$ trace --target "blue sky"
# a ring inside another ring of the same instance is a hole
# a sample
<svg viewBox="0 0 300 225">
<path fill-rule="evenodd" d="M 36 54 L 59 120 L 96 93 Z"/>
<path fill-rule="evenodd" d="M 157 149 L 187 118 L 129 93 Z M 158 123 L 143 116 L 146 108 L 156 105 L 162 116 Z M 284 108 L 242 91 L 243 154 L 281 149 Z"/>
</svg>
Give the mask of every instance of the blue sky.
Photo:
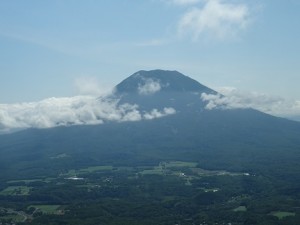
<svg viewBox="0 0 300 225">
<path fill-rule="evenodd" d="M 69 97 L 85 94 L 97 94 L 115 85 L 128 76 L 139 70 L 163 69 L 177 70 L 197 80 L 201 83 L 217 90 L 238 90 L 256 96 L 288 100 L 293 107 L 300 107 L 300 73 L 300 1 L 296 0 L 116 0 L 112 1 L 104 0 L 38 0 L 16 1 L 1 0 L 0 8 L 0 104 L 7 104 L 38 101 L 53 97 Z"/>
</svg>

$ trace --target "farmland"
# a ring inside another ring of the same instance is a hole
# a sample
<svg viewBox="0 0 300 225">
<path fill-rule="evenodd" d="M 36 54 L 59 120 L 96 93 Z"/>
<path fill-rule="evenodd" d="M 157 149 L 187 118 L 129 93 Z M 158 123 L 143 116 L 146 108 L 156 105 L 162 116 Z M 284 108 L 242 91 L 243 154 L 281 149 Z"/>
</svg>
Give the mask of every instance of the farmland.
<svg viewBox="0 0 300 225">
<path fill-rule="evenodd" d="M 254 174 L 214 170 L 206 170 L 199 167 L 198 163 L 179 161 L 164 161 L 152 166 L 140 165 L 131 167 L 127 166 L 121 166 L 101 165 L 69 170 L 59 174 L 55 177 L 41 177 L 34 179 L 8 180 L 0 193 L 0 200 L 2 206 L 0 221 L 5 222 L 24 224 L 57 224 L 72 220 L 72 224 L 94 224 L 101 220 L 106 220 L 107 224 L 119 224 L 119 220 L 133 225 L 137 221 L 144 224 L 150 224 L 146 213 L 150 210 L 157 216 L 156 222 L 164 224 L 164 221 L 173 221 L 173 223 L 180 221 L 184 224 L 204 223 L 211 224 L 226 224 L 230 223 L 241 224 L 251 216 L 255 215 L 262 220 L 266 221 L 270 220 L 274 224 L 299 218 L 299 212 L 280 196 L 275 199 L 267 198 L 269 190 L 264 187 L 268 187 L 266 178 Z M 271 201 L 280 202 L 289 211 L 281 211 L 269 206 Z M 116 212 L 121 210 L 124 214 L 116 214 Z M 110 223 L 106 218 L 113 218 Z M 213 216 L 217 211 L 219 216 Z M 259 196 L 266 196 L 260 200 Z M 91 218 L 89 220 L 83 219 L 87 217 Z M 245 188 L 240 188 L 242 183 Z M 293 204 L 298 204 L 295 200 Z M 256 188 L 261 186 L 265 188 Z"/>
</svg>

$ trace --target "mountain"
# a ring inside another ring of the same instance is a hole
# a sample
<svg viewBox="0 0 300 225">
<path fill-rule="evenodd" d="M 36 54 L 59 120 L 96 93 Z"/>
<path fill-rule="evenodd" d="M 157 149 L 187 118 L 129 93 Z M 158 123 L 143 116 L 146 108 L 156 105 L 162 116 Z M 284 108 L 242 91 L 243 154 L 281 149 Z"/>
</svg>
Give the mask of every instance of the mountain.
<svg viewBox="0 0 300 225">
<path fill-rule="evenodd" d="M 253 109 L 239 109 L 213 103 L 208 100 L 223 97 L 219 93 L 176 71 L 153 70 L 137 72 L 117 85 L 113 94 L 95 99 L 92 103 L 106 106 L 106 110 L 96 114 L 103 123 L 99 125 L 77 125 L 59 126 L 47 129 L 29 129 L 9 134 L 0 135 L 0 224 L 47 225 L 67 224 L 92 225 L 96 224 L 119 225 L 195 224 L 278 225 L 282 224 L 291 225 L 298 224 L 300 220 L 300 123 L 272 116 Z"/>
<path fill-rule="evenodd" d="M 142 70 L 137 72 L 130 76 L 126 79 L 116 86 L 117 93 L 122 94 L 130 94 L 135 93 L 135 94 L 139 93 L 139 88 L 142 86 L 147 84 L 147 81 L 159 82 L 161 88 L 158 90 L 161 92 L 198 92 L 215 93 L 215 91 L 199 83 L 191 78 L 180 73 L 176 71 L 170 71 L 158 70 L 146 71 Z"/>
<path fill-rule="evenodd" d="M 91 166 L 112 164 L 125 165 L 155 165 L 161 161 L 176 160 L 197 162 L 202 168 L 211 169 L 219 169 L 260 174 L 271 174 L 288 180 L 287 174 L 300 174 L 299 162 L 300 158 L 300 123 L 276 117 L 251 109 L 206 109 L 207 102 L 201 99 L 201 93 L 218 94 L 217 92 L 176 71 L 152 70 L 154 71 L 140 71 L 132 75 L 116 86 L 114 95 L 108 98 L 117 99 L 119 106 L 126 104 L 135 104 L 141 112 L 150 112 L 154 113 L 172 111 L 169 115 L 165 115 L 155 119 L 145 119 L 133 122 L 109 122 L 99 125 L 58 127 L 49 129 L 30 129 L 10 134 L 0 135 L 0 180 L 15 178 L 50 175 L 56 175 L 66 170 L 83 168 Z"/>
<path fill-rule="evenodd" d="M 217 92 L 180 73 L 176 71 L 153 70 L 151 71 L 140 71 L 135 73 L 116 86 L 116 94 L 120 99 L 120 104 L 129 103 L 138 105 L 143 110 L 150 110 L 154 108 L 161 109 L 165 107 L 173 107 L 178 110 L 185 111 L 189 109 L 189 106 L 197 104 L 198 108 L 203 108 L 204 104 L 199 99 L 201 93 L 213 94 L 217 94 Z"/>
</svg>

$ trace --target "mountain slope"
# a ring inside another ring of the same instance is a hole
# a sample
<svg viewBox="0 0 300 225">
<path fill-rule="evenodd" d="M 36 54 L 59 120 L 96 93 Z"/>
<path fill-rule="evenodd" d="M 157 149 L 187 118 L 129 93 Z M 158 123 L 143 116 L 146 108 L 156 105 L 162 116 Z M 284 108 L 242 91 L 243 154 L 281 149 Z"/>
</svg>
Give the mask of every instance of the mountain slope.
<svg viewBox="0 0 300 225">
<path fill-rule="evenodd" d="M 154 71 L 141 71 L 132 75 L 116 86 L 116 93 L 112 98 L 119 98 L 119 104 L 137 104 L 140 111 L 159 110 L 166 108 L 173 108 L 177 113 L 157 119 L 118 123 L 110 122 L 101 125 L 60 127 L 49 129 L 31 129 L 12 134 L 0 135 L 0 168 L 3 173 L 0 176 L 1 180 L 19 177 L 43 176 L 48 175 L 54 176 L 66 170 L 97 165 L 115 164 L 122 165 L 145 165 L 149 164 L 156 165 L 159 161 L 172 160 L 182 160 L 199 162 L 201 167 L 209 169 L 223 169 L 227 170 L 267 174 L 271 173 L 279 177 L 288 174 L 300 173 L 300 167 L 298 163 L 300 159 L 300 124 L 292 121 L 271 116 L 253 109 L 219 109 L 209 110 L 205 109 L 206 102 L 202 101 L 200 97 L 201 93 L 216 94 L 216 92 L 175 71 L 168 71 L 156 70 Z"/>
</svg>

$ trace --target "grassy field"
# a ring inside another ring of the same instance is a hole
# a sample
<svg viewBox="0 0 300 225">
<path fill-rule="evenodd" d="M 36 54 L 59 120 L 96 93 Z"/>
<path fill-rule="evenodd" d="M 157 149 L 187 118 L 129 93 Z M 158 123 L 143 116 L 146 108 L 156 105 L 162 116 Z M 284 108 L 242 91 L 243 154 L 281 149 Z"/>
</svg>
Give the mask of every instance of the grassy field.
<svg viewBox="0 0 300 225">
<path fill-rule="evenodd" d="M 169 162 L 163 162 L 158 166 L 157 166 L 150 168 L 145 169 L 140 172 L 142 175 L 153 174 L 163 175 L 163 171 L 164 169 L 168 169 L 191 168 L 195 168 L 197 165 L 197 163 L 193 162 L 173 161 Z M 71 176 L 75 176 L 79 174 L 89 173 L 105 171 L 120 170 L 127 170 L 131 171 L 135 169 L 136 168 L 130 167 L 115 167 L 108 165 L 102 165 L 100 166 L 95 166 L 86 168 L 78 169 L 80 170 L 75 170 L 73 169 L 68 171 L 68 173 L 63 175 Z"/>
<path fill-rule="evenodd" d="M 41 211 L 42 213 L 47 214 L 58 214 L 59 212 L 59 208 L 60 210 L 61 205 L 32 205 L 28 207 L 28 208 L 32 207 Z"/>
<path fill-rule="evenodd" d="M 177 176 L 185 176 L 180 170 L 183 168 L 195 168 L 197 165 L 197 163 L 193 162 L 174 161 L 173 161 L 169 161 L 171 162 L 162 162 L 157 166 L 150 168 L 145 169 L 141 172 L 139 173 L 142 175 L 163 175 L 167 172 L 170 174 Z M 190 180 L 187 180 L 187 184 L 190 185 Z"/>
<path fill-rule="evenodd" d="M 71 176 L 75 176 L 79 174 L 91 173 L 101 171 L 110 171 L 114 169 L 114 167 L 112 166 L 107 165 L 103 166 L 104 165 L 100 166 L 96 166 L 85 168 L 80 169 L 78 170 L 72 169 L 68 171 L 69 172 L 63 175 Z"/>
<path fill-rule="evenodd" d="M 183 168 L 183 167 L 194 168 L 198 165 L 197 164 L 196 162 L 192 162 L 176 161 L 173 161 L 165 163 L 166 168 L 180 167 Z"/>
<path fill-rule="evenodd" d="M 16 214 L 10 214 L 12 215 L 8 215 L 0 217 L 0 219 L 7 220 L 11 220 L 17 223 L 22 222 L 23 222 L 24 218 L 23 216 Z"/>
<path fill-rule="evenodd" d="M 0 192 L 0 195 L 28 195 L 31 189 L 30 187 L 24 186 L 12 186 L 8 187 Z"/>
<path fill-rule="evenodd" d="M 171 161 L 167 162 L 160 162 L 159 165 L 151 167 L 115 167 L 108 165 L 102 165 L 89 167 L 76 170 L 74 169 L 69 170 L 68 173 L 62 175 L 70 177 L 74 177 L 82 175 L 89 173 L 100 172 L 120 171 L 124 170 L 131 171 L 136 171 L 137 174 L 144 175 L 172 175 L 179 176 L 185 179 L 187 185 L 192 185 L 192 180 L 204 176 L 228 175 L 244 175 L 241 173 L 232 173 L 225 171 L 215 171 L 205 170 L 197 167 L 198 163 L 197 162 L 175 161 Z M 190 169 L 196 176 L 192 176 L 181 172 L 185 169 Z M 130 178 L 135 178 L 134 176 Z"/>
<path fill-rule="evenodd" d="M 111 171 L 113 168 L 113 166 L 92 166 L 94 167 L 90 167 L 82 169 L 79 170 L 79 173 L 90 173 L 100 171 Z"/>
<path fill-rule="evenodd" d="M 235 212 L 246 212 L 247 210 L 248 209 L 244 206 L 240 206 L 232 210 Z"/>
<path fill-rule="evenodd" d="M 154 167 L 151 169 L 146 169 L 139 173 L 142 175 L 163 175 L 163 171 L 161 167 L 157 166 L 158 167 Z"/>
<path fill-rule="evenodd" d="M 18 183 L 19 182 L 23 182 L 27 184 L 34 182 L 41 181 L 43 181 L 43 179 L 26 179 L 22 180 L 11 180 L 6 182 L 9 184 Z"/>
<path fill-rule="evenodd" d="M 65 174 L 62 175 L 72 176 L 72 177 L 77 175 L 77 173 L 75 169 L 72 169 L 70 170 Z"/>
<path fill-rule="evenodd" d="M 291 216 L 295 216 L 295 213 L 289 212 L 279 211 L 275 211 L 277 212 L 271 212 L 270 215 L 277 217 L 279 219 L 283 219 L 283 218 Z"/>
</svg>

